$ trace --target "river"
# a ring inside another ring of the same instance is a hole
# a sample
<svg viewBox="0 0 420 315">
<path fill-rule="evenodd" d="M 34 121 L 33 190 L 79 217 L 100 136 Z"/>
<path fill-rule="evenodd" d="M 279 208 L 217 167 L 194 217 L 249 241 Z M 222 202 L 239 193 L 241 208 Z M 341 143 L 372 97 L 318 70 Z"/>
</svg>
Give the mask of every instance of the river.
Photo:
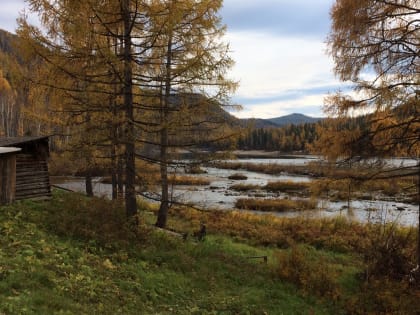
<svg viewBox="0 0 420 315">
<path fill-rule="evenodd" d="M 204 209 L 233 210 L 237 198 L 257 197 L 262 198 L 290 198 L 286 194 L 266 193 L 262 196 L 260 192 L 238 192 L 229 188 L 235 184 L 249 184 L 262 186 L 273 181 L 286 181 L 307 182 L 313 180 L 307 176 L 270 175 L 242 170 L 229 170 L 212 167 L 203 167 L 205 174 L 189 175 L 207 179 L 211 184 L 200 186 L 175 186 L 172 192 L 173 198 L 177 201 L 191 204 Z M 279 216 L 293 217 L 297 216 L 314 217 L 322 217 L 343 216 L 349 219 L 364 222 L 395 222 L 402 225 L 417 225 L 419 206 L 400 202 L 381 200 L 352 200 L 348 210 L 346 201 L 334 202 L 327 200 L 318 200 L 318 210 L 311 210 L 299 212 L 269 213 Z M 295 165 L 303 165 L 317 158 L 310 156 L 302 156 L 291 159 L 246 159 L 234 160 L 235 162 L 256 163 L 269 163 Z M 65 178 L 53 178 L 53 182 L 61 187 L 77 191 L 84 191 L 84 178 L 72 177 Z M 101 183 L 98 177 L 94 182 L 94 195 L 109 197 L 111 193 L 111 185 Z M 238 172 L 246 176 L 245 180 L 230 180 L 229 176 Z M 392 163 L 413 163 L 411 160 L 401 159 Z M 155 193 L 151 190 L 150 194 Z"/>
</svg>

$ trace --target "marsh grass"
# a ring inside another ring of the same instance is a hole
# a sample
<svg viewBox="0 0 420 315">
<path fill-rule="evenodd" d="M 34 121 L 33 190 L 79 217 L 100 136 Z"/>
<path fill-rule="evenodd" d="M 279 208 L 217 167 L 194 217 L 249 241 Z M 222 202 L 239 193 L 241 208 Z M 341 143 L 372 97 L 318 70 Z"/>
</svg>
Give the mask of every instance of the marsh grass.
<svg viewBox="0 0 420 315">
<path fill-rule="evenodd" d="M 243 209 L 261 211 L 277 212 L 296 211 L 300 211 L 304 210 L 315 209 L 317 205 L 317 200 L 302 200 L 280 199 L 270 199 L 248 198 L 238 198 L 234 206 L 239 209 Z"/>
<path fill-rule="evenodd" d="M 168 177 L 169 183 L 173 185 L 186 185 L 197 186 L 208 185 L 211 183 L 208 179 L 191 176 L 173 174 Z M 155 185 L 160 183 L 160 176 L 157 172 L 153 172 L 146 175 L 142 175 L 141 177 L 138 177 L 136 181 L 138 185 Z M 101 180 L 102 183 L 111 184 L 111 177 L 103 177 Z"/>
<path fill-rule="evenodd" d="M 201 166 L 196 164 L 191 164 L 193 165 L 187 165 L 185 168 L 185 173 L 190 174 L 205 174 L 206 172 Z"/>
<path fill-rule="evenodd" d="M 311 185 L 310 183 L 304 182 L 282 181 L 277 181 L 275 182 L 270 182 L 266 184 L 263 188 L 266 190 L 274 192 L 296 192 L 303 193 L 308 190 Z"/>
<path fill-rule="evenodd" d="M 416 195 L 416 187 L 415 180 L 411 178 L 393 179 L 380 179 L 361 181 L 352 180 L 347 178 L 341 179 L 334 179 L 324 178 L 313 180 L 308 184 L 308 188 L 312 197 L 318 197 L 327 198 L 331 200 L 342 200 L 340 201 L 351 199 L 370 199 L 387 197 L 414 203 L 418 202 Z"/>
<path fill-rule="evenodd" d="M 251 184 L 235 184 L 230 186 L 229 189 L 237 191 L 245 192 L 246 191 L 257 190 L 262 189 L 262 186 Z"/>
<path fill-rule="evenodd" d="M 118 314 L 251 314 L 298 314 L 415 314 L 420 291 L 401 278 L 388 276 L 387 268 L 381 269 L 366 282 L 359 276 L 365 269 L 365 256 L 385 244 L 390 235 L 395 236 L 391 246 L 399 250 L 390 254 L 400 256 L 408 265 L 412 263 L 416 242 L 415 228 L 389 227 L 385 228 L 348 221 L 342 218 L 330 219 L 282 218 L 269 215 L 259 216 L 237 211 L 200 211 L 188 208 L 170 208 L 169 228 L 180 232 L 197 229 L 201 221 L 207 225 L 208 234 L 204 242 L 196 243 L 171 237 L 152 228 L 146 223 L 155 221 L 154 213 L 140 210 L 140 226 L 126 221 L 123 206 L 103 199 L 87 198 L 83 195 L 54 192 L 52 200 L 41 202 L 26 201 L 0 208 L 0 313 L 11 314 Z M 248 257 L 268 255 L 268 265 Z M 378 265 L 386 256 L 378 255 Z M 140 209 L 144 209 L 146 204 L 139 202 Z M 395 269 L 394 261 L 390 266 Z"/>
<path fill-rule="evenodd" d="M 232 162 L 215 162 L 210 165 L 215 167 L 223 169 L 240 170 L 244 170 L 268 174 L 279 174 L 285 172 L 296 174 L 300 174 L 302 175 L 308 173 L 307 168 L 303 166 L 282 165 L 276 164 L 258 164 L 254 163 Z"/>
<path fill-rule="evenodd" d="M 334 310 L 326 303 L 314 303 L 314 297 L 302 295 L 296 292 L 294 285 L 273 279 L 273 271 L 270 265 L 262 264 L 246 257 L 271 253 L 265 249 L 238 242 L 228 237 L 209 234 L 205 241 L 198 244 L 174 238 L 146 226 L 125 225 L 123 207 L 105 200 L 91 199 L 75 194 L 54 194 L 53 200 L 41 203 L 27 201 L 8 207 L 1 207 L 0 216 L 1 245 L 0 266 L 0 313 L 11 314 L 261 314 L 276 314 L 280 309 L 284 315 L 309 312 L 317 314 L 335 314 Z M 138 219 L 144 223 L 148 214 L 144 212 Z"/>
<path fill-rule="evenodd" d="M 245 175 L 240 173 L 236 173 L 234 174 L 233 174 L 229 176 L 228 175 L 228 179 L 233 180 L 245 180 L 249 178 Z"/>
<path fill-rule="evenodd" d="M 203 178 L 202 178 L 191 176 L 172 175 L 174 176 L 170 176 L 169 181 L 170 184 L 177 185 L 189 185 L 193 186 L 208 185 L 210 184 L 210 180 Z"/>
</svg>

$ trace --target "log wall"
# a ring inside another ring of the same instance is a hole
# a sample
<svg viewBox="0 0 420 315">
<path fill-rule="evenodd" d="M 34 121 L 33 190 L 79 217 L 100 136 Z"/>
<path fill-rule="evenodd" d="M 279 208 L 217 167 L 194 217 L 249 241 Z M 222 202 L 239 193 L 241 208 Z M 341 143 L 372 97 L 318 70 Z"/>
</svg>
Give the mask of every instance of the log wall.
<svg viewBox="0 0 420 315">
<path fill-rule="evenodd" d="M 47 197 L 51 196 L 50 184 L 47 161 L 33 154 L 17 154 L 16 159 L 16 200 L 41 197 Z"/>
<path fill-rule="evenodd" d="M 2 154 L 0 157 L 0 205 L 8 204 L 14 201 L 15 199 L 16 174 L 16 154 Z"/>
</svg>

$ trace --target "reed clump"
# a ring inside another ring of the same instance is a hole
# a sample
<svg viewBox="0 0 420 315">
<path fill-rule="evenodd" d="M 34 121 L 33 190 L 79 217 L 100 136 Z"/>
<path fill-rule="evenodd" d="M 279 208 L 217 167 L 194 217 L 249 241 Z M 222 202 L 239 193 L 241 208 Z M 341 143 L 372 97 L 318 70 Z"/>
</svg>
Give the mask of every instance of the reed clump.
<svg viewBox="0 0 420 315">
<path fill-rule="evenodd" d="M 192 176 L 188 176 L 174 175 L 176 176 L 171 176 L 169 179 L 170 184 L 177 185 L 185 185 L 198 186 L 209 185 L 210 181 L 208 179 L 197 177 Z"/>
<path fill-rule="evenodd" d="M 304 210 L 315 209 L 318 203 L 314 200 L 302 200 L 280 199 L 269 199 L 247 198 L 241 198 L 236 201 L 235 207 L 239 209 L 253 210 L 258 211 L 278 212 L 295 211 L 300 211 Z"/>
<path fill-rule="evenodd" d="M 283 181 L 278 181 L 274 182 L 270 182 L 265 185 L 263 189 L 274 192 L 301 192 L 306 191 L 310 187 L 310 183 L 308 182 L 303 182 Z"/>
<path fill-rule="evenodd" d="M 245 175 L 240 173 L 236 173 L 234 174 L 233 174 L 229 176 L 228 175 L 228 179 L 233 180 L 245 180 L 249 178 Z"/>
<path fill-rule="evenodd" d="M 231 186 L 230 185 L 229 189 L 242 192 L 246 191 L 257 190 L 262 188 L 261 186 L 252 184 L 236 184 Z"/>
</svg>

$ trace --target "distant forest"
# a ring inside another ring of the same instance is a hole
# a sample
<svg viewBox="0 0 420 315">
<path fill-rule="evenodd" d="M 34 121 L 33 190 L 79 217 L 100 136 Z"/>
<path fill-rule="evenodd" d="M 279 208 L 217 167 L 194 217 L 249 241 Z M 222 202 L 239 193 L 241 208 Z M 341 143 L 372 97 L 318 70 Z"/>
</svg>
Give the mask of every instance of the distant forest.
<svg viewBox="0 0 420 315">
<path fill-rule="evenodd" d="M 316 123 L 305 123 L 297 125 L 293 124 L 281 127 L 273 128 L 254 128 L 246 131 L 239 137 L 237 143 L 238 149 L 245 150 L 261 150 L 289 152 L 292 151 L 303 151 L 307 150 L 308 146 L 313 143 L 316 138 Z"/>
</svg>

